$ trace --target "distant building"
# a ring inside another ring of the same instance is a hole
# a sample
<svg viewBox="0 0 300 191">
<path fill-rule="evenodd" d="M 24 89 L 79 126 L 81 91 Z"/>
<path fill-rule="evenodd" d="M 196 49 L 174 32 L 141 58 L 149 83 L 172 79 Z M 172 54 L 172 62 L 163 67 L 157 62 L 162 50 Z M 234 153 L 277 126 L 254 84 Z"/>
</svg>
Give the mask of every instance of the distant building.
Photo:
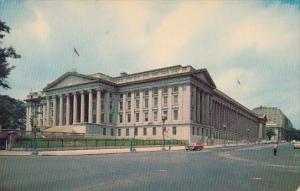
<svg viewBox="0 0 300 191">
<path fill-rule="evenodd" d="M 279 109 L 275 107 L 265 107 L 261 106 L 259 107 L 253 109 L 253 110 L 256 114 L 261 115 L 266 115 L 267 120 L 266 127 L 267 128 L 274 128 L 276 134 L 277 135 L 272 137 L 272 140 L 280 140 L 284 138 L 284 129 L 287 128 L 292 128 L 293 126 L 291 122 L 287 116 Z"/>
<path fill-rule="evenodd" d="M 250 139 L 254 140 L 264 138 L 264 119 L 217 89 L 210 75 L 206 69 L 195 69 L 190 66 L 183 66 L 179 65 L 131 74 L 122 72 L 120 76 L 112 77 L 100 73 L 85 75 L 74 72 L 68 72 L 47 85 L 41 92 L 29 94 L 27 98 L 27 120 L 33 115 L 33 102 L 41 102 L 37 109 L 37 125 L 45 131 L 58 132 L 73 132 L 98 135 L 104 138 L 130 138 L 134 136 L 139 139 L 162 139 L 163 135 L 162 126 L 166 127 L 165 135 L 166 139 L 186 140 L 190 142 L 194 142 L 208 138 L 216 140 L 233 140 Z M 27 123 L 27 130 L 31 131 L 30 123 Z M 162 115 L 167 116 L 164 124 L 162 119 Z"/>
</svg>

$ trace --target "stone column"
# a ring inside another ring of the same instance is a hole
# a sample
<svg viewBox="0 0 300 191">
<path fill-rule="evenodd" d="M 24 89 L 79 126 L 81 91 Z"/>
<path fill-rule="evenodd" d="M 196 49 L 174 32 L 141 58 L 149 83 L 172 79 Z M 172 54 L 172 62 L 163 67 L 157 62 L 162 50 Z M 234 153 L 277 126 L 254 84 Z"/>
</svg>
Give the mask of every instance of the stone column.
<svg viewBox="0 0 300 191">
<path fill-rule="evenodd" d="M 162 122 L 162 90 L 160 87 L 158 90 L 158 107 L 157 120 L 158 122 Z"/>
<path fill-rule="evenodd" d="M 56 126 L 57 124 L 57 120 L 56 118 L 57 114 L 56 116 L 57 112 L 57 103 L 56 96 L 53 96 L 53 126 Z"/>
<path fill-rule="evenodd" d="M 47 122 L 46 122 L 48 127 L 49 125 L 50 127 L 50 98 L 49 97 L 45 98 L 47 99 L 47 104 L 46 102 L 47 106 L 47 111 L 46 116 Z"/>
<path fill-rule="evenodd" d="M 43 104 L 43 126 L 46 126 L 46 106 L 47 105 Z"/>
<path fill-rule="evenodd" d="M 168 114 L 166 122 L 167 121 L 171 121 L 172 119 L 172 111 L 173 113 L 172 106 L 172 87 L 169 87 L 168 90 Z"/>
<path fill-rule="evenodd" d="M 89 92 L 88 108 L 88 123 L 93 123 L 93 113 L 92 115 L 93 107 L 93 94 L 91 89 Z"/>
<path fill-rule="evenodd" d="M 109 105 L 110 104 L 109 99 L 110 99 L 109 96 L 109 92 L 107 91 L 105 92 L 104 101 L 104 114 L 105 112 L 104 116 L 105 114 L 104 119 L 105 117 L 104 121 L 105 123 L 109 123 L 109 116 L 110 112 Z"/>
<path fill-rule="evenodd" d="M 63 124 L 63 95 L 58 96 L 60 97 L 59 106 L 59 126 L 62 126 Z"/>
<path fill-rule="evenodd" d="M 101 105 L 100 107 L 101 103 L 101 91 L 99 90 L 97 90 L 96 103 L 96 123 L 99 124 L 101 123 Z"/>
<path fill-rule="evenodd" d="M 78 115 L 77 106 L 77 93 L 75 93 L 77 92 L 73 93 L 73 124 L 75 124 L 79 121 L 77 121 L 78 117 L 77 113 Z"/>
<path fill-rule="evenodd" d="M 70 125 L 70 95 L 68 94 L 66 94 L 66 125 Z"/>
<path fill-rule="evenodd" d="M 85 119 L 84 121 L 85 115 L 85 111 L 84 113 L 85 109 L 84 111 L 85 105 L 84 101 L 85 102 L 84 92 L 81 92 L 81 109 L 80 107 L 81 111 L 80 115 L 81 113 L 80 117 L 81 116 L 80 118 L 80 122 L 83 123 L 84 123 Z"/>
<path fill-rule="evenodd" d="M 182 102 L 183 98 L 183 85 L 180 85 L 178 88 L 178 120 L 182 120 L 183 118 L 182 114 L 183 108 L 183 100 Z"/>
</svg>

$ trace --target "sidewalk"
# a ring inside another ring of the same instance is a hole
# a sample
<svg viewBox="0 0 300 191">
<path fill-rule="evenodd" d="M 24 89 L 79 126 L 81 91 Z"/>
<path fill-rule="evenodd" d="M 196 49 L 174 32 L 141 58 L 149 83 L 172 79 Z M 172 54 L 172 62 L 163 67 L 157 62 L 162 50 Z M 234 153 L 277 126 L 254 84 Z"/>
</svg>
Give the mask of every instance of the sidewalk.
<svg viewBox="0 0 300 191">
<path fill-rule="evenodd" d="M 79 150 L 73 150 L 53 151 L 39 151 L 38 156 L 72 156 L 91 155 L 112 154 L 126 153 L 130 153 L 130 149 L 128 148 L 118 148 L 114 149 L 99 149 Z M 32 155 L 32 151 L 12 151 L 0 150 L 0 156 L 28 156 Z M 143 147 L 145 148 L 138 147 L 135 152 L 157 152 L 162 151 L 162 147 Z M 168 151 L 168 145 L 166 148 L 166 152 L 174 151 L 185 150 L 185 146 L 172 146 L 170 151 L 169 149 Z M 204 149 L 216 148 L 220 148 L 225 146 L 222 144 L 218 145 L 215 145 L 205 146 Z M 233 147 L 237 146 L 248 145 L 247 143 L 242 143 L 244 144 L 226 144 L 225 148 L 226 147 Z"/>
<path fill-rule="evenodd" d="M 80 150 L 74 150 L 54 151 L 39 151 L 38 156 L 72 156 L 91 155 L 110 154 L 129 153 L 130 153 L 130 149 L 128 148 L 122 148 L 118 149 L 100 149 Z M 27 156 L 32 155 L 32 151 L 0 151 L 0 156 Z M 144 148 L 136 148 L 136 152 L 157 152 L 162 151 L 162 147 L 148 147 Z M 166 150 L 167 152 L 174 151 L 184 150 L 186 148 L 183 146 L 173 146 L 172 145 L 171 150 Z M 168 147 L 165 148 L 168 149 Z"/>
</svg>

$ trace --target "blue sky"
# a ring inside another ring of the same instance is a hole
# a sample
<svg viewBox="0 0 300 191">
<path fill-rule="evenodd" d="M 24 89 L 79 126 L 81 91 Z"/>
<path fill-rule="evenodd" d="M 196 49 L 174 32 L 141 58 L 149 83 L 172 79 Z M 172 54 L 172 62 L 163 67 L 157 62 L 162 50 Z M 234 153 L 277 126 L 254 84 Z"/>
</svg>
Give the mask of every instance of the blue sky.
<svg viewBox="0 0 300 191">
<path fill-rule="evenodd" d="M 11 61 L 16 67 L 9 77 L 11 90 L 0 89 L 0 94 L 6 94 L 19 99 L 24 99 L 30 90 L 36 91 L 41 89 L 64 73 L 74 68 L 79 72 L 86 74 L 100 72 L 116 77 L 122 70 L 131 73 L 178 64 L 185 65 L 191 65 L 196 68 L 207 68 L 219 89 L 251 109 L 260 105 L 277 107 L 287 114 L 296 128 L 300 129 L 300 1 L 294 1 L 154 1 L 22 1 L 8 1 L 0 0 L 0 19 L 6 21 L 11 28 L 11 33 L 6 36 L 4 44 L 14 46 L 18 53 L 22 55 L 22 59 Z M 77 49 L 80 55 L 74 60 L 73 46 Z M 242 84 L 237 84 L 238 79 Z"/>
</svg>

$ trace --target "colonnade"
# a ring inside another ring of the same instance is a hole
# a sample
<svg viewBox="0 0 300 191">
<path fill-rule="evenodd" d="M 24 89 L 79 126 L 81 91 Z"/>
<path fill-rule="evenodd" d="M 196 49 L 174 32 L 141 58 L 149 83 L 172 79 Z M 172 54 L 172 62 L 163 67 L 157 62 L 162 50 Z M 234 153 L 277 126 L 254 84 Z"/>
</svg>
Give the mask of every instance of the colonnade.
<svg viewBox="0 0 300 191">
<path fill-rule="evenodd" d="M 104 106 L 109 102 L 105 100 L 101 101 L 103 98 L 101 95 L 101 90 L 96 89 L 85 91 L 55 95 L 46 97 L 46 107 L 43 108 L 43 126 L 60 126 L 69 125 L 88 122 L 89 123 L 93 123 L 100 124 L 104 119 L 101 120 L 101 111 L 108 107 Z M 105 91 L 104 93 L 104 99 L 108 99 L 109 92 Z M 96 103 L 94 103 L 94 97 L 96 97 Z M 94 110 L 94 104 L 95 106 L 95 113 Z"/>
</svg>

